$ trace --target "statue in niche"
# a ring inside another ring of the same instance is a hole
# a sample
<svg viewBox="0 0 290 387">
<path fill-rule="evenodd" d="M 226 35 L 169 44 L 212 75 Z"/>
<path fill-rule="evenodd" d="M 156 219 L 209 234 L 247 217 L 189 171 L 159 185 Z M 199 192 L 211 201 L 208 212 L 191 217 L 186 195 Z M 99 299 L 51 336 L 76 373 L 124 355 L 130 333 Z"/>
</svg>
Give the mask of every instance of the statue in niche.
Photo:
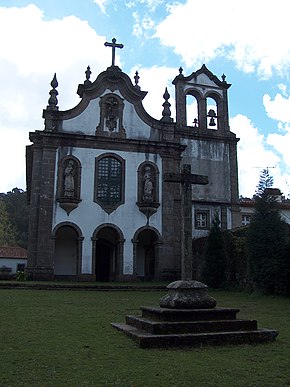
<svg viewBox="0 0 290 387">
<path fill-rule="evenodd" d="M 69 160 L 67 165 L 64 171 L 64 196 L 67 197 L 74 197 L 75 195 L 75 190 L 74 171 L 74 164 L 75 164 L 73 160 Z"/>
<path fill-rule="evenodd" d="M 144 185 L 143 188 L 143 200 L 146 202 L 152 202 L 153 200 L 153 184 L 151 176 L 151 168 L 148 166 L 145 167 L 145 172 L 143 178 Z"/>
<path fill-rule="evenodd" d="M 117 128 L 118 108 L 118 101 L 113 97 L 108 97 L 105 103 L 106 109 L 106 115 L 105 113 L 106 121 L 106 125 L 109 131 L 113 131 Z"/>
</svg>

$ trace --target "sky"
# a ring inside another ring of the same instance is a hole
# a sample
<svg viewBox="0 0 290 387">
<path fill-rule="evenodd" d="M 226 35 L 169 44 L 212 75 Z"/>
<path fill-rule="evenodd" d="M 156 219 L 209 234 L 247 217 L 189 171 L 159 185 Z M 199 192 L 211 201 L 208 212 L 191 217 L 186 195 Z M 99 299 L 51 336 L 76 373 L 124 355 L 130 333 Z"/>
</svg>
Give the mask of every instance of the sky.
<svg viewBox="0 0 290 387">
<path fill-rule="evenodd" d="M 80 102 L 76 93 L 78 84 L 84 82 L 86 67 L 90 65 L 92 81 L 111 64 L 111 49 L 105 47 L 104 43 L 114 38 L 125 47 L 121 50 L 116 50 L 116 64 L 133 79 L 135 72 L 139 72 L 141 89 L 149 92 L 142 103 L 150 115 L 157 119 L 162 117 L 163 94 L 166 86 L 170 94 L 172 117 L 175 117 L 173 80 L 182 66 L 185 77 L 199 69 L 203 64 L 221 80 L 222 73 L 226 75 L 226 81 L 232 85 L 228 92 L 231 131 L 240 139 L 238 144 L 239 194 L 245 197 L 253 197 L 262 170 L 267 168 L 274 181 L 274 187 L 280 188 L 286 198 L 290 198 L 290 77 L 289 0 L 240 1 L 224 0 L 123 0 L 36 0 L 32 2 L 24 0 L 0 0 L 0 192 L 7 192 L 16 187 L 26 190 L 25 167 L 25 146 L 30 144 L 29 132 L 45 128 L 42 113 L 48 103 L 51 79 L 56 72 L 58 83 L 58 105 L 60 110 L 70 109 Z"/>
</svg>

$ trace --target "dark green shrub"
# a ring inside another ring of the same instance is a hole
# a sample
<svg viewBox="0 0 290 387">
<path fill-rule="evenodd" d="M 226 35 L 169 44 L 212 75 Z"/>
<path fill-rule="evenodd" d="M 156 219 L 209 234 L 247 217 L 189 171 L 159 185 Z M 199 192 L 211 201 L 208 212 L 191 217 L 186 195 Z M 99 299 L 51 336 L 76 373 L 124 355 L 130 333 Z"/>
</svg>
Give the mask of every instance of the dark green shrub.
<svg viewBox="0 0 290 387">
<path fill-rule="evenodd" d="M 226 279 L 226 254 L 224 238 L 223 233 L 220 227 L 220 221 L 218 216 L 216 213 L 208 236 L 203 273 L 203 279 L 205 283 L 209 286 L 213 288 L 221 288 L 225 285 Z"/>
<path fill-rule="evenodd" d="M 287 236 L 288 232 L 287 225 L 281 218 L 276 201 L 262 195 L 256 199 L 255 213 L 249 226 L 247 236 L 247 248 L 249 256 L 250 276 L 256 287 L 267 293 L 286 293 L 288 265 L 287 250 Z"/>
</svg>

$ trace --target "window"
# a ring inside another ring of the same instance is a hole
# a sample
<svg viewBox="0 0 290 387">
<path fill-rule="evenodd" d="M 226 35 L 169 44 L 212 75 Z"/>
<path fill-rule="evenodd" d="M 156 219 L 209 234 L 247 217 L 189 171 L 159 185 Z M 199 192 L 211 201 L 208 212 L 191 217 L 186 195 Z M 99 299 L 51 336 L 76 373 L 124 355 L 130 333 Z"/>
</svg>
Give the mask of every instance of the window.
<svg viewBox="0 0 290 387">
<path fill-rule="evenodd" d="M 188 94 L 187 96 L 186 94 L 186 108 L 187 126 L 199 127 L 198 118 L 198 101 L 196 97 L 192 95 Z"/>
<path fill-rule="evenodd" d="M 206 99 L 207 109 L 207 128 L 212 129 L 218 129 L 217 114 L 217 104 L 215 100 L 213 98 L 209 97 Z"/>
<path fill-rule="evenodd" d="M 104 156 L 96 159 L 96 168 L 95 191 L 95 200 L 105 211 L 109 213 L 111 212 L 124 202 L 124 160 L 115 154 L 114 156 Z"/>
<path fill-rule="evenodd" d="M 250 224 L 251 220 L 251 215 L 242 215 L 242 225 L 245 225 L 243 226 Z"/>
<path fill-rule="evenodd" d="M 195 228 L 198 229 L 209 229 L 209 211 L 205 211 L 197 210 L 195 213 Z"/>
<path fill-rule="evenodd" d="M 17 266 L 17 271 L 22 272 L 24 272 L 25 268 L 25 264 L 23 263 L 18 263 Z"/>
</svg>

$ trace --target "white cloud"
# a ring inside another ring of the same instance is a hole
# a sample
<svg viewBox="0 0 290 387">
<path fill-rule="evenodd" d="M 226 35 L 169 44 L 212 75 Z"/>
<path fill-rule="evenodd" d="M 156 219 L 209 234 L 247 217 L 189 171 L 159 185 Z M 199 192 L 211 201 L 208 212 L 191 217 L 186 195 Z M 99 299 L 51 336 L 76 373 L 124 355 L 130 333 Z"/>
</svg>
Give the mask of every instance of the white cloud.
<svg viewBox="0 0 290 387">
<path fill-rule="evenodd" d="M 147 91 L 148 95 L 143 99 L 143 105 L 147 112 L 153 117 L 157 119 L 161 119 L 163 109 L 162 105 L 164 102 L 163 95 L 167 86 L 170 97 L 169 102 L 171 105 L 171 116 L 175 117 L 175 112 L 174 88 L 171 82 L 177 74 L 177 70 L 175 68 L 161 67 L 154 66 L 150 68 L 139 68 L 135 67 L 130 71 L 130 75 L 132 80 L 134 76 L 137 69 L 140 77 L 139 85 L 143 91 Z M 158 79 L 158 82 L 155 80 Z"/>
<path fill-rule="evenodd" d="M 132 15 L 134 19 L 135 23 L 133 26 L 133 35 L 137 36 L 138 37 L 142 36 L 149 37 L 149 36 L 148 32 L 152 30 L 154 26 L 154 22 L 152 18 L 150 16 L 146 15 L 141 18 L 138 12 L 134 11 Z"/>
<path fill-rule="evenodd" d="M 283 123 L 290 123 L 290 97 L 287 98 L 286 92 L 286 88 L 284 88 L 283 91 L 284 97 L 279 93 L 275 96 L 273 100 L 271 99 L 270 95 L 266 94 L 263 97 L 263 103 L 267 114 L 271 119 L 279 121 Z"/>
<path fill-rule="evenodd" d="M 1 167 L 0 192 L 6 192 L 14 187 L 25 188 L 25 144 L 29 144 L 28 131 L 43 130 L 42 110 L 47 106 L 53 73 L 56 72 L 59 84 L 58 91 L 59 106 L 61 110 L 70 108 L 77 104 L 80 100 L 76 93 L 77 85 L 85 80 L 85 70 L 90 64 L 92 72 L 92 80 L 111 63 L 111 52 L 104 47 L 105 37 L 98 36 L 88 23 L 73 16 L 47 21 L 39 8 L 32 4 L 22 8 L 8 8 L 0 7 L 0 35 L 5 38 L 0 40 L 0 84 L 0 158 L 1 166 L 7 165 L 7 169 Z"/>
<path fill-rule="evenodd" d="M 263 101 L 266 112 L 269 117 L 277 122 L 278 128 L 283 129 L 278 133 L 272 133 L 268 135 L 267 139 L 267 143 L 273 147 L 280 155 L 285 164 L 286 169 L 288 165 L 288 173 L 290 173 L 290 154 L 289 150 L 290 138 L 290 96 L 288 96 L 287 87 L 284 85 L 277 85 L 282 92 L 282 94 L 278 93 L 272 100 L 268 94 L 264 94 Z"/>
<path fill-rule="evenodd" d="M 275 180 L 280 176 L 280 173 L 277 166 L 280 160 L 278 156 L 272 151 L 266 149 L 266 141 L 263 135 L 259 133 L 259 131 L 253 124 L 248 117 L 240 114 L 230 119 L 231 130 L 235 133 L 240 140 L 238 143 L 238 158 L 239 180 L 239 187 L 240 195 L 248 197 L 252 197 L 254 195 L 261 171 L 267 167 L 271 168 L 270 174 L 274 177 L 274 184 L 279 183 Z M 277 167 L 275 170 L 270 167 Z"/>
<path fill-rule="evenodd" d="M 25 128 L 12 129 L 8 127 L 3 127 L 1 124 L 0 137 L 0 166 L 1 164 L 0 173 L 0 192 L 7 192 L 16 187 L 23 189 L 26 189 L 25 172 L 25 145 L 29 145 L 28 130 Z"/>
<path fill-rule="evenodd" d="M 128 1 L 125 3 L 127 7 L 131 9 L 134 8 L 139 7 L 143 5 L 147 8 L 149 12 L 155 12 L 155 11 L 157 8 L 165 3 L 165 0 L 135 0 L 133 1 Z"/>
<path fill-rule="evenodd" d="M 288 166 L 289 174 L 290 172 L 290 154 L 289 150 L 290 138 L 290 127 L 288 127 L 288 131 L 284 134 L 283 135 L 275 133 L 271 134 L 269 134 L 267 139 L 267 143 L 272 146 L 280 153 L 281 157 L 286 165 Z"/>
<path fill-rule="evenodd" d="M 184 4 L 172 5 L 169 9 L 170 15 L 161 22 L 157 27 L 155 36 L 159 38 L 162 44 L 173 48 L 176 53 L 181 56 L 187 66 L 197 66 L 219 56 L 225 56 L 233 60 L 238 68 L 249 73 L 256 70 L 261 77 L 269 77 L 275 71 L 285 74 L 290 64 L 290 40 L 282 37 L 288 36 L 289 12 L 289 0 L 264 1 L 262 5 L 259 1 L 246 0 L 238 2 L 230 0 L 211 0 L 203 1 L 189 0 Z"/>
<path fill-rule="evenodd" d="M 111 0 L 94 0 L 94 3 L 98 5 L 103 13 L 106 14 L 106 6 L 109 2 Z"/>
</svg>

